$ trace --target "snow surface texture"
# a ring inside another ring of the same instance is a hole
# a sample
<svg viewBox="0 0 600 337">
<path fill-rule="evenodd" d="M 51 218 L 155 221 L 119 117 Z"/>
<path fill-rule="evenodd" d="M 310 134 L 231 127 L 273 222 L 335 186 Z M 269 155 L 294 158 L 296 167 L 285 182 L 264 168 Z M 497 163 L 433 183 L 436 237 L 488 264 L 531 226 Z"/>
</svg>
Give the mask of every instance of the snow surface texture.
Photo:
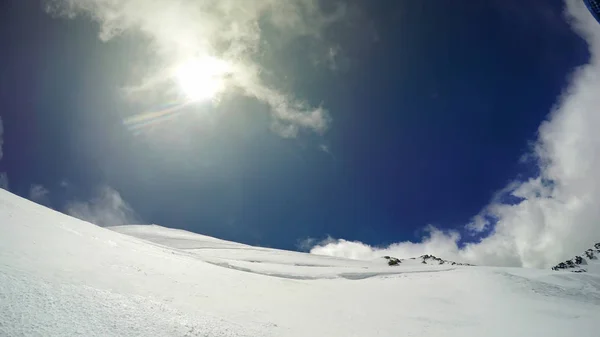
<svg viewBox="0 0 600 337">
<path fill-rule="evenodd" d="M 600 275 L 593 273 L 577 273 L 537 270 L 424 264 L 417 259 L 409 259 L 391 268 L 383 257 L 373 261 L 357 261 L 249 246 L 158 226 L 125 226 L 106 229 L 64 215 L 0 190 L 0 336 L 345 336 L 560 336 L 597 337 L 600 330 Z"/>
<path fill-rule="evenodd" d="M 592 272 L 600 275 L 600 243 L 596 243 L 593 248 L 588 249 L 584 253 L 564 262 L 562 262 L 551 268 L 556 271 L 561 270 L 567 270 L 578 273 L 585 272 Z"/>
</svg>

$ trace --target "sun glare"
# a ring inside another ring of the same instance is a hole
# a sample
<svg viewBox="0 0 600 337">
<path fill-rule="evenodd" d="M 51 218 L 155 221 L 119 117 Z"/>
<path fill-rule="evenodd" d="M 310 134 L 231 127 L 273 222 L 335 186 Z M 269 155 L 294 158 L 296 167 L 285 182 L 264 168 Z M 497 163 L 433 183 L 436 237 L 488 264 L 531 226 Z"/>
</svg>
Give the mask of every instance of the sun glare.
<svg viewBox="0 0 600 337">
<path fill-rule="evenodd" d="M 231 71 L 230 66 L 226 61 L 211 57 L 205 57 L 187 61 L 183 63 L 176 68 L 174 76 L 179 87 L 183 94 L 191 101 L 198 101 L 211 99 L 224 90 L 226 86 L 226 77 Z"/>
</svg>

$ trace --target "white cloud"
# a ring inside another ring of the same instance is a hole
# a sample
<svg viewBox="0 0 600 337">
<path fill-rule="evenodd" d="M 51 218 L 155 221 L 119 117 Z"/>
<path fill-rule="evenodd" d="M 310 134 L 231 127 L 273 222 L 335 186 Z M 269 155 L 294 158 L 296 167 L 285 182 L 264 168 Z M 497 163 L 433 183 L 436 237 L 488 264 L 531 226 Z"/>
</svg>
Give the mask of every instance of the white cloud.
<svg viewBox="0 0 600 337">
<path fill-rule="evenodd" d="M 48 196 L 49 192 L 44 186 L 40 185 L 33 184 L 30 188 L 29 195 L 29 199 L 39 204 L 45 205 L 49 205 L 49 200 Z"/>
<path fill-rule="evenodd" d="M 331 151 L 328 145 L 322 144 L 320 144 L 319 147 L 320 150 L 326 153 L 331 154 Z"/>
<path fill-rule="evenodd" d="M 214 56 L 224 59 L 233 65 L 229 84 L 239 89 L 242 94 L 255 98 L 269 106 L 272 114 L 274 130 L 285 137 L 294 137 L 300 129 L 306 129 L 321 132 L 327 128 L 329 121 L 327 111 L 321 107 L 314 107 L 271 84 L 266 80 L 264 74 L 274 75 L 258 61 L 265 53 L 275 51 L 298 37 L 308 37 L 316 41 L 323 41 L 326 28 L 346 15 L 347 8 L 341 3 L 328 2 L 328 11 L 322 9 L 318 0 L 251 0 L 230 0 L 208 1 L 181 0 L 46 0 L 46 8 L 50 13 L 68 17 L 79 15 L 90 17 L 100 24 L 100 39 L 107 41 L 126 32 L 139 34 L 149 40 L 148 46 L 160 64 L 154 67 L 152 73 L 130 88 L 130 92 L 137 93 L 172 87 L 169 74 L 177 64 L 195 57 Z M 267 41 L 266 35 L 272 36 Z"/>
<path fill-rule="evenodd" d="M 338 70 L 338 60 L 341 49 L 339 46 L 329 47 L 328 52 L 326 58 L 327 66 L 328 64 L 329 69 L 333 71 Z"/>
<path fill-rule="evenodd" d="M 511 194 L 521 201 L 515 204 L 503 204 L 501 198 L 495 197 L 488 206 L 466 226 L 469 231 L 491 230 L 489 235 L 478 242 L 459 247 L 460 237 L 457 232 L 442 232 L 432 227 L 428 228 L 428 235 L 419 243 L 402 242 L 385 247 L 373 247 L 357 242 L 339 240 L 314 247 L 311 253 L 367 259 L 383 255 L 406 257 L 429 253 L 448 259 L 487 265 L 538 267 L 547 267 L 581 252 L 596 242 L 600 241 L 600 155 L 600 138 L 597 133 L 600 122 L 600 38 L 600 27 L 585 8 L 582 1 L 566 0 L 567 14 L 574 28 L 589 44 L 591 58 L 588 64 L 578 69 L 572 76 L 570 83 L 547 121 L 543 122 L 539 128 L 539 136 L 532 153 L 538 162 L 541 175 L 524 182 L 510 184 L 497 195 Z"/>
<path fill-rule="evenodd" d="M 107 186 L 99 189 L 98 194 L 95 198 L 88 202 L 70 202 L 66 208 L 66 213 L 77 218 L 93 223 L 99 226 L 108 226 L 130 224 L 139 222 L 136 214 L 133 210 L 122 198 L 119 192 Z"/>
<path fill-rule="evenodd" d="M 427 226 L 425 229 L 426 234 L 419 243 L 405 242 L 397 243 L 384 247 L 376 247 L 368 245 L 358 241 L 349 241 L 342 239 L 337 240 L 329 238 L 319 243 L 310 250 L 311 254 L 328 255 L 356 259 L 368 260 L 387 255 L 403 258 L 413 257 L 428 254 L 438 255 L 447 259 L 457 258 L 458 248 L 457 243 L 461 236 L 454 231 L 443 232 L 432 226 Z"/>
</svg>

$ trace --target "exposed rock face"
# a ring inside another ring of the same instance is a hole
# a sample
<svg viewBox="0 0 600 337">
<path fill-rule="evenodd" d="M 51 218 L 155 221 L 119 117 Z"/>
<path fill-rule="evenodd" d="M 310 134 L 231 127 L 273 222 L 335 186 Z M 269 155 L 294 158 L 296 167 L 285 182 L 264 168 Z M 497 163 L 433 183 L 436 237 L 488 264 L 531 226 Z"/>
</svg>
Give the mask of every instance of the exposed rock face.
<svg viewBox="0 0 600 337">
<path fill-rule="evenodd" d="M 391 266 L 399 265 L 402 261 L 400 259 L 393 257 L 388 256 L 384 256 L 384 258 L 388 260 L 388 265 Z"/>
<path fill-rule="evenodd" d="M 551 268 L 557 272 L 559 270 L 567 270 L 578 273 L 584 272 L 588 272 L 588 267 L 591 262 L 598 263 L 598 259 L 600 256 L 600 243 L 596 243 L 593 248 L 586 250 L 582 255 L 576 256 L 572 259 L 562 262 Z"/>
<path fill-rule="evenodd" d="M 441 265 L 446 264 L 453 265 L 468 266 L 472 265 L 464 263 L 459 263 L 452 261 L 442 259 L 435 256 L 426 254 L 416 258 L 406 259 L 399 259 L 394 257 L 386 256 L 382 257 L 388 261 L 388 265 L 392 266 L 396 266 L 408 260 L 415 261 L 412 263 L 420 261 L 421 264 L 435 265 Z"/>
<path fill-rule="evenodd" d="M 467 266 L 472 266 L 471 264 L 461 263 L 456 262 L 442 259 L 438 257 L 431 255 L 427 255 L 427 254 L 420 257 L 418 259 L 422 259 L 422 263 L 425 264 L 441 264 L 439 265 L 446 264 L 456 265 Z"/>
</svg>

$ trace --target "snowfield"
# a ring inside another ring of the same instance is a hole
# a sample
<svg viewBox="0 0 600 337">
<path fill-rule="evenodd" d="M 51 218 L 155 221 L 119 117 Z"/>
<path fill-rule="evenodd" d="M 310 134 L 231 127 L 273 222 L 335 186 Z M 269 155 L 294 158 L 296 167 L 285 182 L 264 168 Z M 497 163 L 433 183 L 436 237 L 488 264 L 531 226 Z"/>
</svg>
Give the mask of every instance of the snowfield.
<svg viewBox="0 0 600 337">
<path fill-rule="evenodd" d="M 387 266 L 387 260 L 357 261 L 249 246 L 182 231 L 156 226 L 127 226 L 103 228 L 75 219 L 0 190 L 0 336 L 371 336 L 600 336 L 600 275 L 595 273 L 571 273 L 562 271 L 422 264 L 419 260 L 404 260 L 399 266 Z"/>
</svg>

